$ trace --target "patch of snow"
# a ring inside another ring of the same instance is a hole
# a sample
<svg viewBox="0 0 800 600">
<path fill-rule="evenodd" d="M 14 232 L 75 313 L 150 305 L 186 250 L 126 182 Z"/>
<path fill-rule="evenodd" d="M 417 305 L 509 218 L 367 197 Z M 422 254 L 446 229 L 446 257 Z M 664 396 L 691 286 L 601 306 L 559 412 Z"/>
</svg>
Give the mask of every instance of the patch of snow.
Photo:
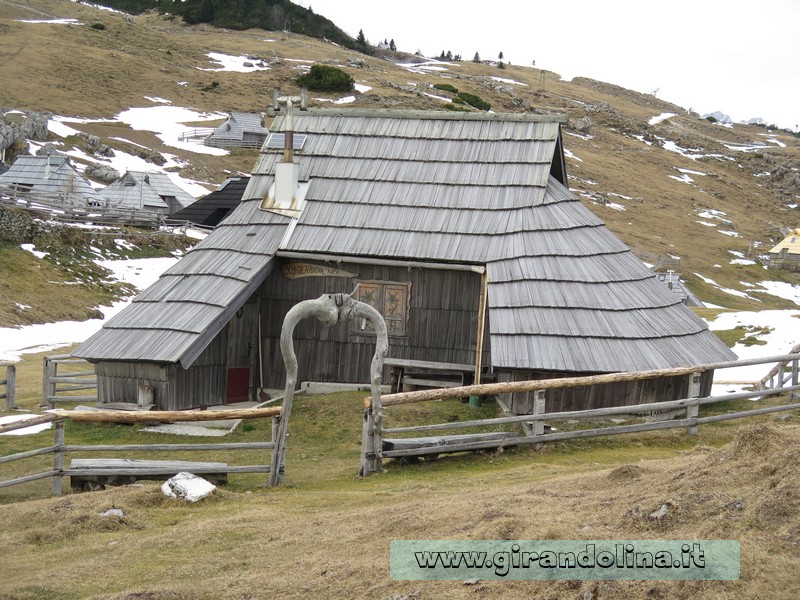
<svg viewBox="0 0 800 600">
<path fill-rule="evenodd" d="M 158 97 L 144 96 L 144 98 L 150 101 L 155 103 L 171 105 L 172 101 L 162 98 Z"/>
<path fill-rule="evenodd" d="M 724 235 L 731 237 L 732 237 L 738 238 L 742 236 L 738 233 L 739 232 L 733 231 L 717 230 L 719 231 L 718 232 Z"/>
<path fill-rule="evenodd" d="M 676 113 L 665 112 L 653 117 L 648 121 L 648 125 L 655 125 L 664 121 L 676 115 Z"/>
<path fill-rule="evenodd" d="M 728 294 L 760 302 L 762 301 L 757 298 L 754 298 L 743 292 L 736 290 L 728 288 L 724 288 L 720 285 L 714 280 L 706 277 L 696 272 L 693 274 L 702 280 L 706 283 L 713 286 L 722 291 Z"/>
<path fill-rule="evenodd" d="M 188 122 L 198 122 L 219 120 L 227 116 L 223 113 L 202 113 L 182 107 L 164 105 L 149 107 L 134 107 L 117 114 L 117 120 L 128 125 L 133 129 L 152 132 L 167 145 L 191 152 L 221 156 L 229 154 L 227 150 L 179 140 L 181 135 L 193 130 L 197 126 L 189 126 L 182 124 Z"/>
<path fill-rule="evenodd" d="M 205 54 L 213 61 L 218 63 L 222 66 L 218 68 L 203 68 L 197 67 L 200 71 L 226 71 L 247 73 L 266 70 L 271 68 L 259 59 L 250 57 L 244 55 L 234 56 L 216 52 L 209 52 Z"/>
<path fill-rule="evenodd" d="M 647 145 L 652 145 L 652 142 L 646 139 L 645 139 L 643 135 L 634 135 L 633 137 L 638 140 L 646 144 Z"/>
<path fill-rule="evenodd" d="M 681 182 L 689 184 L 693 183 L 694 180 L 686 174 L 682 174 L 684 175 L 680 176 L 669 175 L 669 177 L 680 182 Z"/>
<path fill-rule="evenodd" d="M 335 100 L 331 99 L 319 98 L 315 98 L 316 101 L 323 102 L 330 102 L 334 104 L 346 104 L 354 102 L 356 100 L 355 96 L 348 96 Z"/>
<path fill-rule="evenodd" d="M 79 22 L 78 19 L 72 18 L 56 18 L 52 19 L 17 19 L 16 22 L 20 22 L 30 24 L 54 24 L 79 25 L 83 25 L 83 23 Z"/>
<path fill-rule="evenodd" d="M 528 84 L 511 79 L 506 78 L 496 77 L 492 76 L 494 77 L 490 77 L 491 79 L 499 82 L 504 83 L 515 85 L 526 86 L 527 88 Z"/>
<path fill-rule="evenodd" d="M 685 174 L 696 175 L 700 176 L 704 176 L 708 175 L 706 173 L 688 169 L 678 168 L 677 169 L 678 171 Z"/>
<path fill-rule="evenodd" d="M 757 262 L 749 259 L 732 259 L 729 264 L 738 265 L 755 265 L 756 263 Z"/>
<path fill-rule="evenodd" d="M 46 257 L 50 253 L 35 250 L 35 245 L 31 243 L 26 243 L 19 246 L 24 250 L 29 252 L 38 258 L 42 258 Z"/>
<path fill-rule="evenodd" d="M 420 92 L 427 97 L 441 101 L 451 103 L 452 99 L 425 92 Z"/>
<path fill-rule="evenodd" d="M 44 352 L 81 342 L 100 329 L 105 320 L 116 314 L 129 304 L 130 300 L 114 302 L 111 306 L 102 306 L 97 308 L 103 313 L 103 319 L 92 319 L 84 321 L 64 321 L 52 323 L 30 325 L 18 328 L 0 328 L 0 361 L 17 362 L 23 354 Z M 157 279 L 160 274 L 177 261 L 177 257 L 137 259 L 114 261 L 97 261 L 110 270 L 115 276 L 142 289 Z"/>
<path fill-rule="evenodd" d="M 582 163 L 582 159 L 579 158 L 573 154 L 570 150 L 565 148 L 564 153 L 566 157 L 574 159 Z"/>
<path fill-rule="evenodd" d="M 709 329 L 713 331 L 734 329 L 738 326 L 768 328 L 768 333 L 755 332 L 751 334 L 766 345 L 749 345 L 737 344 L 731 349 L 742 359 L 784 355 L 800 342 L 800 310 L 768 310 L 766 311 L 746 311 L 720 314 L 708 322 Z M 768 373 L 774 365 L 764 364 L 715 370 L 715 381 L 758 381 Z M 725 386 L 725 391 L 740 391 L 743 386 L 733 385 Z"/>
<path fill-rule="evenodd" d="M 115 13 L 122 14 L 126 14 L 121 11 L 108 7 L 93 3 L 82 0 L 70 0 L 74 3 L 80 4 L 86 6 L 99 10 L 104 10 Z"/>
<path fill-rule="evenodd" d="M 1 435 L 19 436 L 24 435 L 32 435 L 49 429 L 52 427 L 52 423 L 42 423 L 44 424 L 35 425 L 0 434 Z M 3 425 L 16 422 L 34 418 L 42 415 L 30 414 L 20 414 L 16 415 L 0 416 L 0 425 Z"/>
<path fill-rule="evenodd" d="M 785 282 L 769 281 L 763 281 L 758 284 L 763 290 L 756 289 L 755 291 L 763 292 L 775 296 L 791 301 L 800 306 L 800 286 Z M 800 328 L 800 322 L 795 326 Z"/>
<path fill-rule="evenodd" d="M 360 93 L 365 93 L 373 89 L 372 88 L 372 87 L 363 84 L 355 83 L 354 86 L 355 90 L 359 92 Z"/>
<path fill-rule="evenodd" d="M 705 226 L 710 227 L 715 227 L 718 226 L 714 223 L 712 223 L 704 221 L 695 221 L 698 223 Z"/>
<path fill-rule="evenodd" d="M 15 302 L 14 304 L 16 305 L 19 310 L 25 310 L 31 308 L 31 305 L 22 304 L 22 303 Z"/>
<path fill-rule="evenodd" d="M 611 208 L 618 211 L 625 211 L 626 209 L 624 205 L 613 203 L 606 203 L 605 207 Z"/>
</svg>

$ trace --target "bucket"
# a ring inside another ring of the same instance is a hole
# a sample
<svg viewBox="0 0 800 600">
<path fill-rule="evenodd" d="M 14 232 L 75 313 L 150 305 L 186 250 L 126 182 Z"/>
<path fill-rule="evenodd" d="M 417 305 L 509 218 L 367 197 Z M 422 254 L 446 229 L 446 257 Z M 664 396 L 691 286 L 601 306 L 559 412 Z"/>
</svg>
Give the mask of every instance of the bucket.
<svg viewBox="0 0 800 600">
<path fill-rule="evenodd" d="M 482 402 L 482 397 L 480 396 L 470 396 L 469 399 L 469 406 L 474 407 L 480 407 Z"/>
</svg>

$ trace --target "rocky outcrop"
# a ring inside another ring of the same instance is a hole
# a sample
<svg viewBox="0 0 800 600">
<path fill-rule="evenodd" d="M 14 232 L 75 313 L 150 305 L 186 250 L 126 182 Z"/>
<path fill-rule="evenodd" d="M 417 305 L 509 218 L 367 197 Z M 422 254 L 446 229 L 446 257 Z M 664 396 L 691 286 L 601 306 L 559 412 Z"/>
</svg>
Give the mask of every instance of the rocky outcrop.
<svg viewBox="0 0 800 600">
<path fill-rule="evenodd" d="M 20 111 L 9 111 L 0 113 L 0 150 L 4 150 L 19 142 L 26 142 L 27 140 L 46 141 L 48 134 L 47 124 L 51 115 L 48 113 L 36 112 L 24 113 Z"/>
</svg>

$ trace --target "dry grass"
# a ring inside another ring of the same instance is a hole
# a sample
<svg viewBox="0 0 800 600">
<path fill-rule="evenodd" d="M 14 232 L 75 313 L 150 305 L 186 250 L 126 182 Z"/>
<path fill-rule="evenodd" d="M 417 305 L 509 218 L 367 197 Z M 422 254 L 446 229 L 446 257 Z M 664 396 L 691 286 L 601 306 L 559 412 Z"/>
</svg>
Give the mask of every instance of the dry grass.
<svg viewBox="0 0 800 600">
<path fill-rule="evenodd" d="M 665 459 L 625 461 L 632 449 L 621 441 L 612 453 L 620 465 L 592 465 L 581 459 L 607 455 L 591 445 L 581 452 L 513 453 L 509 456 L 452 458 L 432 476 L 427 469 L 390 466 L 390 473 L 363 480 L 329 474 L 323 463 L 312 478 L 296 475 L 290 452 L 289 484 L 279 489 L 221 490 L 197 505 L 165 499 L 154 485 L 137 486 L 1 506 L 3 525 L 0 541 L 5 550 L 0 591 L 6 598 L 95 598 L 131 600 L 135 598 L 479 598 L 794 598 L 800 591 L 796 577 L 800 522 L 798 499 L 800 427 L 764 420 L 742 427 L 731 443 L 715 450 L 702 443 Z M 410 582 L 390 580 L 388 569 L 389 541 L 393 539 L 736 539 L 742 543 L 742 579 L 734 582 L 483 582 L 467 587 L 461 582 Z M 647 517 L 665 503 L 670 510 L 658 522 Z M 124 510 L 124 518 L 99 516 L 111 507 Z"/>
</svg>

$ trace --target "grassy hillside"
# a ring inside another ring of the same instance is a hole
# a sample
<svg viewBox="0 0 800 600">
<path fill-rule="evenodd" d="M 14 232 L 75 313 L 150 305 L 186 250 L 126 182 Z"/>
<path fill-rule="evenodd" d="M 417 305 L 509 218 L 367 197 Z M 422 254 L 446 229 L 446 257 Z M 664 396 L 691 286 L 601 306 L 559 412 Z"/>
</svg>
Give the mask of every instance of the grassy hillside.
<svg viewBox="0 0 800 600">
<path fill-rule="evenodd" d="M 145 96 L 169 99 L 173 105 L 211 111 L 266 111 L 275 87 L 289 94 L 298 92 L 294 79 L 312 62 L 335 63 L 348 72 L 362 89 L 347 107 L 477 110 L 445 101 L 455 95 L 432 86 L 443 83 L 490 103 L 493 111 L 565 113 L 571 118 L 564 135 L 571 188 L 647 263 L 667 254 L 681 257 L 681 272 L 698 296 L 722 307 L 755 309 L 789 307 L 790 303 L 762 293 L 751 285 L 765 279 L 799 283 L 800 277 L 730 262 L 741 254 L 753 258 L 782 238 L 781 228 L 799 226 L 800 148 L 794 136 L 750 126 L 727 127 L 700 119 L 698 115 L 654 97 L 585 78 L 565 82 L 555 73 L 532 68 L 466 61 L 444 65 L 444 70 L 409 69 L 406 64 L 423 58 L 386 51 L 373 58 L 318 39 L 282 32 L 217 30 L 206 25 L 187 26 L 179 19 L 153 13 L 133 17 L 67 1 L 35 0 L 26 4 L 0 2 L 0 106 L 95 118 L 110 117 L 131 106 L 150 106 Z M 119 123 L 91 123 L 82 128 L 115 148 L 118 137 L 183 158 L 182 175 L 212 184 L 221 182 L 230 172 L 251 172 L 256 152 L 240 151 L 221 158 L 166 148 L 153 133 L 134 131 Z M 269 70 L 247 73 L 199 70 L 215 67 L 205 54 L 210 51 L 247 56 L 269 65 Z M 24 24 L 18 20 L 50 17 L 75 18 L 85 25 Z M 324 107 L 343 96 L 313 93 L 310 106 Z M 675 115 L 650 124 L 652 118 L 665 112 Z M 725 293 L 724 288 L 747 293 L 749 297 Z M 102 23 L 104 29 L 91 29 L 92 23 Z"/>
<path fill-rule="evenodd" d="M 296 398 L 290 430 L 285 486 L 265 489 L 263 475 L 231 475 L 229 485 L 196 505 L 164 498 L 155 482 L 48 499 L 48 480 L 0 490 L 0 545 L 7 550 L 0 566 L 0 598 L 19 600 L 94 598 L 108 600 L 237 600 L 263 598 L 374 598 L 378 599 L 491 598 L 601 598 L 606 599 L 797 598 L 796 547 L 800 530 L 799 427 L 792 422 L 769 416 L 702 426 L 698 438 L 679 430 L 548 444 L 540 451 L 520 448 L 492 453 L 455 455 L 413 465 L 386 462 L 387 472 L 360 481 L 357 476 L 363 392 Z M 393 581 L 389 575 L 389 541 L 393 539 L 732 539 L 741 543 L 741 580 L 729 582 L 435 582 Z M 498 409 L 487 403 L 477 410 L 454 400 L 390 408 L 387 415 L 393 425 L 487 417 Z M 67 443 L 146 443 L 164 441 L 163 435 L 142 432 L 138 426 L 67 425 Z M 3 441 L 4 449 L 12 453 L 52 444 L 52 431 Z M 225 441 L 259 441 L 269 436 L 269 422 L 250 422 Z M 28 472 L 18 462 L 1 466 L 0 479 L 48 468 L 50 456 L 28 459 Z M 236 463 L 264 461 L 260 451 L 245 457 L 211 452 L 205 459 Z M 40 371 L 37 357 L 27 357 L 21 369 L 26 379 Z M 714 408 L 721 411 L 745 408 L 749 401 Z M 123 510 L 123 517 L 101 515 L 110 508 Z M 665 504 L 668 513 L 658 519 L 650 516 Z M 178 442 L 208 442 L 207 438 L 184 438 Z M 765 403 L 784 403 L 787 398 L 773 398 Z"/>
</svg>

